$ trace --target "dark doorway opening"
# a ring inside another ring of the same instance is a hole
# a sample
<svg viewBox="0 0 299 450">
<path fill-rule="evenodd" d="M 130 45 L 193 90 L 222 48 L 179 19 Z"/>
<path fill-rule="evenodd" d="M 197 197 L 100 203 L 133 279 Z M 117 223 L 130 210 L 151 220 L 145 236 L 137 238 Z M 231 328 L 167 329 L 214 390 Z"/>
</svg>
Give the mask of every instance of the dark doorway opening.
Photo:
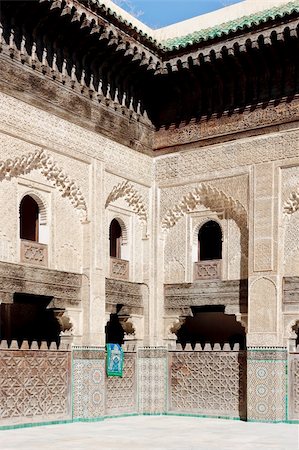
<svg viewBox="0 0 299 450">
<path fill-rule="evenodd" d="M 222 346 L 226 343 L 228 343 L 232 346 L 236 343 L 240 343 L 240 349 L 245 349 L 246 335 L 244 328 L 236 319 L 235 315 L 228 315 L 224 313 L 225 307 L 220 305 L 221 306 L 210 306 L 196 307 L 192 308 L 193 313 L 193 317 L 188 317 L 183 325 L 177 333 L 178 342 L 184 346 L 189 343 L 194 347 L 198 342 L 203 346 L 207 343 L 213 344 L 218 343 Z"/>
<path fill-rule="evenodd" d="M 45 341 L 49 344 L 52 342 L 60 343 L 60 326 L 55 316 L 54 310 L 47 308 L 53 297 L 31 295 L 29 294 L 20 294 L 16 293 L 12 304 L 0 304 L 0 321 L 1 325 L 0 332 L 0 336 L 1 340 L 16 340 L 20 343 L 25 340 L 38 342 Z"/>
</svg>

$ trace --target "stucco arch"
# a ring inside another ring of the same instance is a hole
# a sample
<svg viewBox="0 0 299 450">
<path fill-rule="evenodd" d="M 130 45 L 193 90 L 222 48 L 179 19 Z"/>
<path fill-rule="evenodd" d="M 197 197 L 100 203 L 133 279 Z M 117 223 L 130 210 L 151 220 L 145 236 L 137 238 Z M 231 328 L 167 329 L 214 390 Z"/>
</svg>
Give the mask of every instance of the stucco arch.
<svg viewBox="0 0 299 450">
<path fill-rule="evenodd" d="M 80 189 L 76 184 L 55 162 L 44 150 L 38 150 L 38 151 L 17 157 L 13 159 L 8 159 L 4 161 L 0 161 L 0 181 L 5 179 L 8 180 L 14 177 L 30 173 L 33 169 L 39 169 L 46 179 L 52 183 L 56 187 L 57 187 L 63 197 L 67 197 L 75 209 L 79 210 L 81 221 L 87 221 L 87 207 L 85 199 Z"/>
<path fill-rule="evenodd" d="M 171 209 L 169 209 L 162 220 L 161 226 L 163 231 L 166 231 L 176 225 L 179 220 L 188 213 L 192 211 L 200 204 L 216 212 L 223 209 L 226 213 L 226 216 L 235 220 L 241 230 L 247 230 L 247 213 L 243 205 L 239 201 L 234 199 L 223 192 L 206 184 L 201 183 L 198 187 L 186 195 Z"/>
<path fill-rule="evenodd" d="M 147 216 L 146 207 L 142 196 L 135 188 L 132 184 L 127 181 L 124 181 L 115 186 L 114 187 L 108 196 L 105 205 L 105 209 L 113 202 L 120 198 L 123 198 L 137 215 L 141 223 L 146 224 L 147 222 Z"/>
</svg>

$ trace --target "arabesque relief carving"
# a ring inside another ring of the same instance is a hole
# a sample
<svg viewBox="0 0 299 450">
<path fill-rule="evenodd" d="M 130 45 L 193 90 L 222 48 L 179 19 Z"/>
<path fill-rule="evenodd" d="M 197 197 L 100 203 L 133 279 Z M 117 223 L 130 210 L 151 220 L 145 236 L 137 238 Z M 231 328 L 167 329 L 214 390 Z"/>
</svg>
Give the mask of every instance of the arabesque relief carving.
<svg viewBox="0 0 299 450">
<path fill-rule="evenodd" d="M 105 205 L 106 209 L 108 205 L 118 199 L 123 197 L 128 204 L 138 216 L 141 223 L 146 224 L 147 220 L 147 214 L 146 209 L 143 198 L 134 187 L 132 184 L 126 181 L 120 183 L 113 188 L 106 201 Z"/>
<path fill-rule="evenodd" d="M 214 211 L 224 210 L 227 213 L 228 217 L 233 219 L 238 225 L 240 229 L 247 228 L 247 212 L 243 205 L 238 201 L 227 195 L 222 191 L 208 185 L 200 183 L 199 186 L 182 198 L 182 200 L 175 206 L 167 212 L 162 220 L 162 229 L 165 231 L 173 227 L 178 221 L 181 218 L 188 213 L 192 211 L 200 204 Z"/>
<path fill-rule="evenodd" d="M 0 161 L 0 181 L 5 179 L 8 180 L 14 177 L 30 173 L 33 169 L 39 169 L 49 182 L 50 181 L 56 187 L 57 187 L 63 197 L 67 197 L 71 203 L 79 212 L 81 221 L 87 220 L 87 206 L 83 194 L 80 189 L 72 179 L 68 177 L 62 169 L 58 167 L 52 157 L 47 154 L 44 150 L 38 150 L 38 151 L 12 159 L 8 159 L 4 161 Z"/>
</svg>

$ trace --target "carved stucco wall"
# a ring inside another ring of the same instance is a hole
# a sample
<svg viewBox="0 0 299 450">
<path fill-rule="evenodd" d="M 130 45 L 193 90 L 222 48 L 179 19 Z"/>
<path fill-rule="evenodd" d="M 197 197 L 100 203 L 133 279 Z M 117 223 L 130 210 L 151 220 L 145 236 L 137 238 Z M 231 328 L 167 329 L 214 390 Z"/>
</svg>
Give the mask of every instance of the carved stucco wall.
<svg viewBox="0 0 299 450">
<path fill-rule="evenodd" d="M 178 282 L 176 283 L 185 282 L 186 270 L 186 247 L 187 243 L 186 228 L 186 221 L 184 217 L 183 219 L 178 222 L 176 226 L 171 229 L 165 238 L 165 255 L 164 253 L 165 261 L 164 265 L 165 277 L 165 283 Z"/>
<path fill-rule="evenodd" d="M 0 208 L 1 212 L 0 223 L 0 232 L 1 236 L 0 247 L 0 260 L 10 262 L 16 262 L 18 252 L 16 236 L 17 236 L 17 222 L 13 216 L 12 201 L 17 199 L 17 185 L 16 180 L 8 181 L 5 180 L 1 182 Z M 17 217 L 19 212 L 16 212 Z"/>
<path fill-rule="evenodd" d="M 148 255 L 147 248 L 144 244 L 144 238 L 146 238 L 148 232 L 149 210 L 149 188 L 138 183 L 133 182 L 117 175 L 105 171 L 105 251 L 107 264 L 106 265 L 106 276 L 109 276 L 110 267 L 109 262 L 109 227 L 112 219 L 116 218 L 124 228 L 122 232 L 125 236 L 121 249 L 121 258 L 129 261 L 130 269 L 130 281 L 139 282 L 143 282 L 144 278 L 148 271 Z"/>
<path fill-rule="evenodd" d="M 299 210 L 298 210 L 290 214 L 285 214 L 282 221 L 283 227 L 283 236 L 280 237 L 284 241 L 283 264 L 283 271 L 285 276 L 299 276 Z M 296 192 L 299 187 L 299 166 L 282 169 L 282 204 L 285 206 L 290 198 L 292 197 L 292 193 Z"/>
<path fill-rule="evenodd" d="M 201 177 L 204 179 L 211 178 L 211 173 L 215 172 L 233 175 L 239 175 L 241 170 L 245 172 L 247 167 L 251 165 L 271 161 L 285 160 L 294 158 L 298 158 L 298 131 L 288 131 L 279 134 L 275 133 L 269 135 L 243 139 L 236 141 L 200 148 L 196 148 L 196 143 L 190 152 L 181 152 L 165 157 L 159 158 L 156 162 L 156 178 L 159 183 L 163 183 L 189 181 L 193 178 Z"/>
<path fill-rule="evenodd" d="M 186 277 L 192 282 L 192 261 L 195 261 L 193 252 L 195 255 L 193 230 L 209 219 L 220 221 L 223 232 L 223 279 L 239 279 L 247 276 L 247 241 L 246 212 L 248 201 L 248 177 L 245 175 L 234 178 L 226 178 L 219 180 L 210 180 L 206 183 L 192 183 L 181 186 L 161 186 L 161 203 L 160 214 L 163 228 L 167 229 L 165 236 L 165 282 L 169 283 L 185 281 Z M 211 190 L 211 209 L 208 207 L 210 202 L 203 198 L 202 202 L 197 200 L 197 191 L 207 188 Z M 231 217 L 235 201 L 236 209 L 242 210 L 242 233 L 239 225 Z M 185 209 L 183 203 L 194 191 L 195 197 L 191 198 Z M 240 239 L 243 232 L 243 241 Z M 175 226 L 170 226 L 173 221 Z M 172 222 L 168 220 L 170 216 Z M 244 251 L 242 252 L 241 245 Z"/>
<path fill-rule="evenodd" d="M 60 171 L 57 175 L 57 182 L 46 177 L 43 173 L 43 167 L 30 170 L 31 166 L 28 158 L 36 153 L 26 153 L 26 143 L 19 141 L 19 151 L 15 150 L 16 158 L 2 159 L 0 170 L 2 166 L 10 176 L 0 181 L 1 193 L 0 204 L 2 213 L 0 220 L 0 232 L 2 237 L 0 248 L 0 257 L 2 261 L 19 262 L 19 206 L 22 196 L 28 194 L 39 200 L 45 210 L 45 217 L 44 221 L 49 229 L 46 241 L 49 247 L 48 251 L 49 257 L 48 267 L 62 270 L 80 272 L 82 268 L 82 227 L 81 222 L 84 217 L 81 213 L 81 207 L 77 208 L 77 201 L 73 195 L 77 196 L 76 188 L 70 186 L 70 190 L 66 187 L 62 188 L 62 184 L 67 178 L 71 180 L 74 176 L 78 178 L 78 173 L 72 172 L 72 166 L 71 162 L 69 169 L 70 176 L 65 174 L 61 166 L 56 163 L 55 156 L 51 156 L 53 163 Z M 81 178 L 85 180 L 87 171 L 86 167 L 81 165 Z M 24 158 L 24 170 L 18 169 L 18 162 Z M 3 147 L 6 148 L 6 142 L 5 135 L 0 135 Z M 39 167 L 39 159 L 44 154 L 40 153 L 36 160 Z M 66 160 L 64 165 L 67 166 L 67 161 L 71 158 L 63 158 Z M 87 203 L 82 192 L 83 202 Z M 63 159 L 60 157 L 60 164 Z"/>
<path fill-rule="evenodd" d="M 277 329 L 276 306 L 276 302 L 277 288 L 272 280 L 262 277 L 253 282 L 250 289 L 249 330 L 252 333 L 275 333 Z M 262 297 L 263 302 L 259 301 Z"/>
</svg>

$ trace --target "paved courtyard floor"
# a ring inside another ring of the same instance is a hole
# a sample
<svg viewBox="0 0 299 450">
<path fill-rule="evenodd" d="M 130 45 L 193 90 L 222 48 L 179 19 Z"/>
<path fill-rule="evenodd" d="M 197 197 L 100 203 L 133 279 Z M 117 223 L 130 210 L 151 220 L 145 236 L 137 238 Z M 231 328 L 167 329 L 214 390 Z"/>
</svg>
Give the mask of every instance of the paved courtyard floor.
<svg viewBox="0 0 299 450">
<path fill-rule="evenodd" d="M 37 450 L 59 449 L 86 450 L 200 450 L 299 450 L 299 425 L 250 423 L 236 421 L 168 416 L 141 416 L 106 420 L 101 422 L 91 423 L 78 423 L 0 431 L 0 449 Z"/>
</svg>

